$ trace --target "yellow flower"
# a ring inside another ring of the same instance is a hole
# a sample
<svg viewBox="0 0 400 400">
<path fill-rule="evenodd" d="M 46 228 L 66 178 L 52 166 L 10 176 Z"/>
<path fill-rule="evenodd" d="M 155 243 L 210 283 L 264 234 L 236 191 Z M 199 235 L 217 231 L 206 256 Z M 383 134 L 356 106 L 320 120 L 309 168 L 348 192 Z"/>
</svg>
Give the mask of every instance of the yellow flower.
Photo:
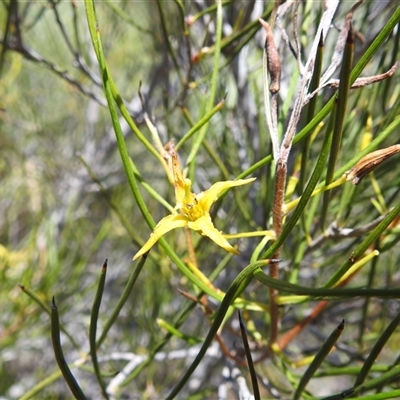
<svg viewBox="0 0 400 400">
<path fill-rule="evenodd" d="M 172 144 L 171 146 L 172 166 L 174 178 L 176 205 L 172 214 L 165 217 L 156 225 L 148 240 L 144 245 L 136 254 L 133 259 L 134 260 L 138 258 L 150 250 L 157 241 L 165 234 L 173 229 L 187 226 L 203 235 L 208 237 L 221 247 L 230 252 L 236 254 L 240 254 L 237 250 L 229 244 L 222 233 L 214 227 L 209 211 L 212 205 L 218 198 L 221 193 L 230 188 L 247 184 L 254 181 L 257 178 L 253 178 L 242 180 L 217 182 L 207 190 L 196 195 L 191 192 L 191 183 L 190 179 L 184 179 L 182 174 L 177 155 Z"/>
</svg>

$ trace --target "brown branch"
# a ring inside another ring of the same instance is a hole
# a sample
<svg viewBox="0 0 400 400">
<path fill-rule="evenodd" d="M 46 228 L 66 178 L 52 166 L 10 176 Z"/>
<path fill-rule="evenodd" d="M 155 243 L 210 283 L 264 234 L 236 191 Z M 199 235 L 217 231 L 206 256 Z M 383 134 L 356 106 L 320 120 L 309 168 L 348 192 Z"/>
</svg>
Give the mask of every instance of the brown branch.
<svg viewBox="0 0 400 400">
<path fill-rule="evenodd" d="M 395 72 L 399 66 L 399 62 L 396 62 L 389 70 L 381 74 L 373 75 L 373 76 L 357 78 L 350 88 L 352 89 L 356 89 L 364 87 L 384 80 L 392 76 Z M 332 79 L 319 86 L 318 88 L 308 95 L 305 101 L 307 103 L 316 95 L 323 89 L 326 87 L 335 88 L 339 87 L 340 79 Z"/>
<path fill-rule="evenodd" d="M 284 192 L 286 183 L 287 167 L 286 163 L 279 159 L 277 163 L 277 167 L 275 179 L 273 213 L 273 228 L 277 238 L 281 233 L 284 214 L 283 212 Z M 270 345 L 276 342 L 278 336 L 280 323 L 279 316 L 278 307 L 276 303 L 276 298 L 278 294 L 277 290 L 271 288 L 269 292 L 270 305 Z M 279 263 L 274 262 L 269 264 L 269 274 L 272 278 L 277 279 L 279 278 Z M 273 254 L 272 259 L 279 259 L 280 255 L 280 248 Z"/>
<path fill-rule="evenodd" d="M 280 91 L 281 72 L 282 70 L 281 62 L 280 58 L 271 29 L 268 23 L 259 18 L 259 22 L 264 28 L 266 32 L 265 48 L 267 56 L 268 64 L 268 68 L 270 75 L 271 82 L 269 88 L 272 95 Z"/>
</svg>

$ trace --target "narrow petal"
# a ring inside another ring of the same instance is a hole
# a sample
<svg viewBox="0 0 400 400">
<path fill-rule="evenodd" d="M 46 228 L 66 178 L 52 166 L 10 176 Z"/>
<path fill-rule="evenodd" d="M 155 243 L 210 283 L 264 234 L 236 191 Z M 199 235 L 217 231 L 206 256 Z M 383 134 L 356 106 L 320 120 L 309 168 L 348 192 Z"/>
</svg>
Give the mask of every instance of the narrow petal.
<svg viewBox="0 0 400 400">
<path fill-rule="evenodd" d="M 228 251 L 235 254 L 239 254 L 239 252 L 233 247 L 228 242 L 220 231 L 215 228 L 212 222 L 210 215 L 207 212 L 205 215 L 199 218 L 195 221 L 189 221 L 188 224 L 189 228 L 198 231 L 203 235 L 208 237 L 212 240 L 218 245 Z"/>
<path fill-rule="evenodd" d="M 197 197 L 199 204 L 204 211 L 207 212 L 210 210 L 211 206 L 218 198 L 221 193 L 230 188 L 247 184 L 252 182 L 257 178 L 248 178 L 250 179 L 233 180 L 218 182 L 212 185 L 209 189 L 205 191 L 200 193 Z"/>
<path fill-rule="evenodd" d="M 150 236 L 148 240 L 141 249 L 137 252 L 133 258 L 133 260 L 138 258 L 150 250 L 153 246 L 163 235 L 172 230 L 176 228 L 183 227 L 188 225 L 188 221 L 186 217 L 178 214 L 172 214 L 163 218 L 156 226 Z"/>
</svg>

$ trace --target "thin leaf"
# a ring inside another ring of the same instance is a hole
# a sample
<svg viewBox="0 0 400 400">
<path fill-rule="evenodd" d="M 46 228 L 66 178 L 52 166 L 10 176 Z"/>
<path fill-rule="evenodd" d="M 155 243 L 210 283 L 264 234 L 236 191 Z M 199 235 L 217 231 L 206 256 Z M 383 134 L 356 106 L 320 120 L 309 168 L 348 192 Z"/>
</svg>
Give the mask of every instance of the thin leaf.
<svg viewBox="0 0 400 400">
<path fill-rule="evenodd" d="M 239 310 L 238 312 L 238 316 L 242 339 L 248 365 L 253 388 L 254 396 L 255 400 L 260 400 L 261 398 L 259 389 L 258 384 L 257 377 L 253 361 L 252 359 L 250 347 L 247 339 L 247 335 L 245 326 L 242 320 L 241 314 Z"/>
<path fill-rule="evenodd" d="M 321 32 L 320 41 L 318 47 L 313 73 L 310 84 L 310 91 L 313 92 L 317 88 L 318 88 L 321 75 L 324 49 L 323 36 Z M 302 193 L 306 180 L 307 167 L 309 160 L 309 155 L 311 143 L 311 137 L 307 136 L 304 141 L 301 159 L 301 163 L 299 183 L 298 189 L 300 194 Z M 314 118 L 317 101 L 317 96 L 314 96 L 310 101 L 307 107 L 307 124 Z"/>
<path fill-rule="evenodd" d="M 159 327 L 168 331 L 171 335 L 176 337 L 184 341 L 189 345 L 194 345 L 200 343 L 201 341 L 199 338 L 195 337 L 185 334 L 175 327 L 164 320 L 160 318 L 157 318 L 156 322 Z"/>
<path fill-rule="evenodd" d="M 332 182 L 337 161 L 340 152 L 342 139 L 343 129 L 345 118 L 347 105 L 347 101 L 350 88 L 350 73 L 353 61 L 354 47 L 354 35 L 350 24 L 347 37 L 340 75 L 340 81 L 335 118 L 333 129 L 332 142 L 329 158 L 325 182 L 326 186 Z M 321 213 L 320 224 L 321 228 L 324 228 L 325 221 L 330 200 L 331 192 L 328 191 L 323 194 L 323 204 Z"/>
<path fill-rule="evenodd" d="M 51 312 L 51 310 L 43 300 L 33 291 L 26 286 L 24 285 L 18 284 L 18 287 L 25 293 L 33 300 L 51 317 L 52 310 Z M 65 327 L 61 325 L 60 327 L 61 331 L 65 334 L 76 349 L 79 349 L 80 347 L 76 342 L 75 340 L 65 328 Z"/>
<path fill-rule="evenodd" d="M 400 213 L 400 203 L 395 206 L 378 225 L 376 228 L 371 231 L 367 237 L 356 249 L 353 253 L 352 258 L 356 260 L 361 257 L 371 244 L 376 241 L 393 221 Z M 349 258 L 334 274 L 323 287 L 330 287 L 336 283 L 351 267 L 354 261 Z"/>
<path fill-rule="evenodd" d="M 391 392 L 385 393 L 377 393 L 373 395 L 367 396 L 358 396 L 357 394 L 361 392 L 373 389 L 387 382 L 389 382 L 396 378 L 400 375 L 400 366 L 397 366 L 385 373 L 384 373 L 378 377 L 370 380 L 369 381 L 354 388 L 346 390 L 338 394 L 320 399 L 323 400 L 340 400 L 345 398 L 354 397 L 357 395 L 357 399 L 369 400 L 398 398 L 397 393 L 400 393 L 400 390 L 396 390 Z"/>
<path fill-rule="evenodd" d="M 60 329 L 58 312 L 54 297 L 53 298 L 52 302 L 51 315 L 51 333 L 53 348 L 56 360 L 64 378 L 72 393 L 77 400 L 86 400 L 86 397 L 83 392 L 79 385 L 75 379 L 64 357 L 61 345 L 60 338 Z"/>
<path fill-rule="evenodd" d="M 335 344 L 341 335 L 344 329 L 345 324 L 345 320 L 342 321 L 326 340 L 321 347 L 311 363 L 303 375 L 299 383 L 293 398 L 294 400 L 298 400 L 306 386 L 316 371 L 328 355 Z"/>
<path fill-rule="evenodd" d="M 395 331 L 398 326 L 400 322 L 400 311 L 387 327 L 383 333 L 382 333 L 377 341 L 371 350 L 367 358 L 364 362 L 363 366 L 355 381 L 354 386 L 358 386 L 362 384 L 365 380 L 371 368 L 376 361 L 377 358 L 384 346 L 390 338 Z"/>
<path fill-rule="evenodd" d="M 300 296 L 309 296 L 313 298 L 324 299 L 342 298 L 363 297 L 371 297 L 394 298 L 398 297 L 400 294 L 400 288 L 381 288 L 373 289 L 365 287 L 351 288 L 339 288 L 329 289 L 324 287 L 318 288 L 311 288 L 298 285 L 272 278 L 260 270 L 256 270 L 254 273 L 255 278 L 265 285 L 280 291 L 293 294 Z"/>
<path fill-rule="evenodd" d="M 63 376 L 61 370 L 57 368 L 57 371 L 51 374 L 45 379 L 44 379 L 32 388 L 23 394 L 19 399 L 20 400 L 24 400 L 37 399 L 41 397 L 38 397 L 39 393 L 49 386 L 55 382 Z"/>
<path fill-rule="evenodd" d="M 177 152 L 181 146 L 205 125 L 206 125 L 211 118 L 224 107 L 225 101 L 226 100 L 221 100 L 220 102 L 209 111 L 195 124 L 190 129 L 175 146 L 176 150 Z"/>
<path fill-rule="evenodd" d="M 96 337 L 98 316 L 104 289 L 107 270 L 107 258 L 103 264 L 96 293 L 91 312 L 90 324 L 89 331 L 89 335 L 90 353 L 92 360 L 96 377 L 101 388 L 102 393 L 105 398 L 109 399 L 104 382 L 102 378 L 101 373 L 98 362 L 97 355 Z"/>
<path fill-rule="evenodd" d="M 131 292 L 133 287 L 137 280 L 141 272 L 147 257 L 142 257 L 138 262 L 135 268 L 133 268 L 132 272 L 129 277 L 128 281 L 115 307 L 110 316 L 104 325 L 103 330 L 99 338 L 96 343 L 97 351 L 106 338 L 107 334 L 110 329 L 114 324 L 122 308 L 125 304 Z"/>
<path fill-rule="evenodd" d="M 167 397 L 166 400 L 172 400 L 179 393 L 199 364 L 213 340 L 215 335 L 223 321 L 226 314 L 233 301 L 237 296 L 240 293 L 244 290 L 244 288 L 248 283 L 248 279 L 252 277 L 253 272 L 259 268 L 268 264 L 270 260 L 262 260 L 249 265 L 239 274 L 229 288 L 216 314 L 215 318 L 211 327 L 197 356 L 190 366 L 186 370 L 183 376 Z"/>
</svg>

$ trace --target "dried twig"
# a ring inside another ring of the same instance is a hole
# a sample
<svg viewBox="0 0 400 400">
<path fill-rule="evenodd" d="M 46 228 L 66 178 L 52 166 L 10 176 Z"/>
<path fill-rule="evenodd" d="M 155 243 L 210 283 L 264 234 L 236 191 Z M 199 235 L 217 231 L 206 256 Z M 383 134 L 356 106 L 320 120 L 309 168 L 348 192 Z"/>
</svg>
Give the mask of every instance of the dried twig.
<svg viewBox="0 0 400 400">
<path fill-rule="evenodd" d="M 354 185 L 359 184 L 362 179 L 368 174 L 377 168 L 381 163 L 390 158 L 394 155 L 400 152 L 400 144 L 396 144 L 387 148 L 375 151 L 368 154 L 359 160 L 357 164 L 351 169 L 345 173 L 346 178 L 347 182 L 351 180 Z"/>
<path fill-rule="evenodd" d="M 275 161 L 279 159 L 279 142 L 277 124 L 277 115 L 278 111 L 277 98 L 277 94 L 280 88 L 281 70 L 281 64 L 279 54 L 276 47 L 271 28 L 268 23 L 259 18 L 259 21 L 266 31 L 266 36 L 263 59 L 264 104 L 267 124 L 272 144 L 274 157 Z M 268 72 L 269 73 L 271 82 L 269 86 Z M 271 93 L 272 99 L 270 100 L 270 95 Z"/>
<path fill-rule="evenodd" d="M 284 3 L 279 7 L 278 12 L 276 18 L 276 24 L 279 29 L 281 33 L 282 38 L 295 58 L 297 59 L 297 55 L 295 50 L 290 42 L 288 35 L 285 28 L 284 27 L 282 22 L 282 18 L 285 16 L 289 9 L 292 5 L 294 1 L 295 0 L 291 0 Z"/>
<path fill-rule="evenodd" d="M 300 4 L 300 0 L 296 0 L 294 9 L 293 14 L 293 33 L 295 41 L 296 49 L 296 60 L 298 65 L 298 69 L 300 73 L 300 75 L 303 75 L 304 71 L 304 65 L 302 64 L 301 47 L 298 31 L 298 12 Z"/>
<path fill-rule="evenodd" d="M 13 38 L 18 40 L 15 40 L 11 43 L 5 43 L 1 40 L 0 43 L 4 46 L 19 53 L 23 56 L 30 61 L 36 62 L 44 65 L 57 75 L 59 76 L 76 88 L 81 92 L 86 95 L 99 104 L 105 107 L 106 103 L 104 98 L 99 96 L 92 91 L 88 88 L 83 85 L 74 78 L 66 71 L 61 69 L 56 65 L 43 57 L 38 53 L 34 50 L 29 48 L 23 44 L 21 38 Z"/>
<path fill-rule="evenodd" d="M 359 237 L 368 233 L 373 229 L 384 219 L 385 215 L 380 216 L 367 224 L 358 228 L 342 228 L 338 226 L 336 221 L 332 222 L 330 226 L 322 234 L 312 241 L 307 249 L 306 253 L 309 253 L 322 245 L 322 244 L 331 239 L 345 239 L 351 237 Z"/>
<path fill-rule="evenodd" d="M 277 167 L 275 177 L 274 193 L 273 212 L 273 228 L 277 237 L 281 234 L 284 214 L 283 210 L 284 196 L 287 174 L 287 164 L 292 144 L 297 128 L 300 119 L 300 115 L 305 103 L 306 94 L 311 80 L 317 52 L 321 37 L 325 38 L 339 2 L 336 0 L 329 3 L 328 7 L 324 12 L 317 30 L 304 71 L 296 96 L 295 101 L 286 132 L 281 145 L 279 153 L 279 159 L 276 160 Z M 280 324 L 279 317 L 278 308 L 275 300 L 278 293 L 275 289 L 270 289 L 270 318 L 271 322 L 270 333 L 270 344 L 276 343 Z M 278 279 L 278 265 L 274 264 L 270 264 L 269 275 L 273 278 Z M 280 259 L 280 248 L 273 254 L 272 258 L 276 259 Z"/>
<path fill-rule="evenodd" d="M 260 18 L 259 21 L 264 28 L 266 32 L 265 50 L 266 52 L 268 64 L 268 71 L 270 75 L 271 82 L 269 87 L 269 91 L 273 94 L 279 92 L 280 88 L 281 73 L 282 69 L 280 58 L 271 29 L 268 23 L 267 23 Z"/>
<path fill-rule="evenodd" d="M 322 86 L 329 80 L 329 79 L 341 63 L 344 50 L 346 43 L 346 41 L 350 27 L 354 12 L 363 1 L 364 0 L 360 0 L 355 3 L 346 16 L 345 22 L 343 27 L 338 37 L 334 53 L 331 59 L 329 66 L 323 75 L 320 80 Z"/>
<path fill-rule="evenodd" d="M 355 82 L 352 84 L 351 89 L 355 89 L 364 87 L 384 80 L 392 76 L 399 66 L 399 62 L 396 62 L 389 70 L 381 74 L 373 75 L 373 76 L 357 78 Z M 340 79 L 331 79 L 318 87 L 316 90 L 309 94 L 306 98 L 305 103 L 307 103 L 317 94 L 325 87 L 335 88 L 339 87 Z"/>
</svg>

